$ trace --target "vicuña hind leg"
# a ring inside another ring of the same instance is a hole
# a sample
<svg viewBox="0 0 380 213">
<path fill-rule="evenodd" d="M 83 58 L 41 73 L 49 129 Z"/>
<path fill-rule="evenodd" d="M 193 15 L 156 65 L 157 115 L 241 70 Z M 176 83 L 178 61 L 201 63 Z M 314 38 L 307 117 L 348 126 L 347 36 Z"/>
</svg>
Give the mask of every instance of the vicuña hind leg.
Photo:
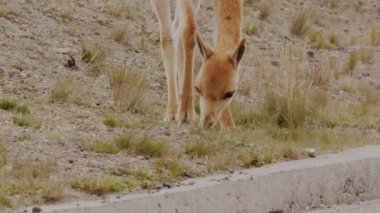
<svg viewBox="0 0 380 213">
<path fill-rule="evenodd" d="M 194 3 L 189 0 L 180 0 L 180 5 L 182 12 L 182 19 L 180 24 L 182 32 L 183 56 L 183 71 L 182 88 L 179 107 L 178 112 L 178 120 L 182 123 L 191 122 L 195 122 L 196 118 L 196 114 L 194 108 L 193 93 L 192 89 L 193 85 L 193 72 L 194 56 L 195 40 L 196 26 L 195 17 L 195 13 L 197 6 L 192 4 Z"/>
<path fill-rule="evenodd" d="M 173 39 L 173 28 L 171 19 L 170 14 L 170 0 L 150 0 L 159 22 L 160 35 L 161 45 L 161 51 L 162 57 L 167 79 L 168 97 L 167 110 L 165 118 L 166 121 L 175 120 L 177 112 L 178 106 L 177 83 L 177 74 L 175 68 L 176 63 L 175 50 Z"/>
</svg>

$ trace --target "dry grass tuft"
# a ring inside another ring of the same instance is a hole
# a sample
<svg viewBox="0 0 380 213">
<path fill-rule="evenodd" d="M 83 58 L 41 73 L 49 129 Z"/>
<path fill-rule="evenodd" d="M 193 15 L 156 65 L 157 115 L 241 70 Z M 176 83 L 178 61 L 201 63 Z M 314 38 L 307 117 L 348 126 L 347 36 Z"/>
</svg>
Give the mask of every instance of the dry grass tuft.
<svg viewBox="0 0 380 213">
<path fill-rule="evenodd" d="M 129 40 L 128 33 L 128 29 L 127 31 L 126 27 L 121 26 L 117 26 L 113 28 L 111 32 L 111 38 L 115 41 L 119 43 L 124 45 L 128 45 Z"/>
<path fill-rule="evenodd" d="M 260 32 L 260 30 L 258 26 L 254 23 L 248 23 L 250 24 L 246 24 L 243 29 L 243 30 L 247 35 L 252 36 L 258 35 Z"/>
<path fill-rule="evenodd" d="M 0 140 L 0 170 L 3 166 L 7 165 L 8 157 L 8 153 L 7 148 Z"/>
<path fill-rule="evenodd" d="M 308 80 L 305 73 L 301 68 L 294 56 L 289 56 L 293 53 L 283 53 L 280 71 L 284 71 L 266 88 L 266 95 L 264 109 L 268 115 L 275 115 L 274 120 L 280 127 L 299 127 L 303 125 L 310 110 L 308 106 L 308 99 L 312 82 Z"/>
<path fill-rule="evenodd" d="M 65 184 L 61 182 L 54 181 L 51 181 L 44 183 L 42 189 L 42 198 L 44 201 L 45 202 L 52 203 L 57 202 L 64 199 L 66 195 L 65 192 Z"/>
<path fill-rule="evenodd" d="M 311 15 L 310 15 L 312 11 L 309 9 L 303 9 L 303 10 L 295 15 L 292 20 L 290 27 L 290 31 L 292 35 L 301 36 L 302 36 L 305 34 L 308 29 L 308 23 Z"/>
<path fill-rule="evenodd" d="M 125 108 L 130 111 L 142 113 L 146 111 L 147 105 L 147 98 L 148 86 L 144 75 L 139 75 L 130 73 L 127 69 L 123 68 L 117 68 L 109 71 L 108 75 L 111 88 L 113 92 L 113 97 L 115 106 L 119 108 Z"/>
<path fill-rule="evenodd" d="M 92 45 L 86 44 L 85 42 L 81 42 L 81 60 L 85 62 L 87 66 L 87 68 L 92 74 L 97 75 L 101 74 L 104 68 L 104 63 L 106 59 L 108 56 L 108 52 L 106 47 L 98 44 Z"/>
<path fill-rule="evenodd" d="M 362 62 L 362 63 L 367 64 L 371 63 L 372 59 L 373 60 L 375 52 L 373 49 L 367 48 L 362 48 L 360 51 L 360 58 Z"/>
<path fill-rule="evenodd" d="M 348 74 L 352 74 L 354 71 L 358 62 L 359 58 L 359 57 L 357 52 L 351 52 L 349 56 L 348 57 L 347 61 L 345 65 L 343 73 Z"/>
<path fill-rule="evenodd" d="M 374 46 L 379 46 L 380 44 L 380 26 L 378 25 L 373 25 L 371 28 L 370 36 L 371 44 Z"/>
<path fill-rule="evenodd" d="M 50 99 L 52 102 L 57 101 L 62 102 L 66 102 L 70 101 L 70 98 L 72 94 L 77 88 L 77 80 L 76 82 L 73 78 L 66 76 L 60 76 L 62 77 L 58 77 L 50 92 Z"/>
<path fill-rule="evenodd" d="M 8 207 L 14 206 L 10 197 L 14 197 L 16 202 L 31 205 L 46 202 L 55 202 L 63 199 L 66 195 L 64 189 L 64 184 L 53 181 L 51 177 L 56 171 L 56 164 L 48 160 L 45 162 L 38 162 L 32 161 L 20 160 L 13 163 L 11 169 L 5 170 L 0 170 L 0 198 L 1 202 L 6 201 Z M 16 197 L 13 195 L 19 195 Z"/>
<path fill-rule="evenodd" d="M 317 64 L 318 65 L 315 65 L 311 71 L 310 76 L 311 81 L 313 86 L 317 86 L 319 87 L 323 86 L 327 86 L 331 79 L 332 74 L 330 69 L 326 66 L 321 65 Z"/>
</svg>

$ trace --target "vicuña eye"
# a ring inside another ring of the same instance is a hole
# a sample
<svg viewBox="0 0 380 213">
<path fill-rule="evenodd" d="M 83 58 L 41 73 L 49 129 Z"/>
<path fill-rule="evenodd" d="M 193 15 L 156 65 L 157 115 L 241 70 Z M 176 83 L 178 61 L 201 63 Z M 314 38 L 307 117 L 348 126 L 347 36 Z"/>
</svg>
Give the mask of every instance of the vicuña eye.
<svg viewBox="0 0 380 213">
<path fill-rule="evenodd" d="M 232 97 L 233 97 L 233 96 L 235 92 L 236 91 L 232 91 L 225 93 L 225 94 L 223 99 L 228 99 Z"/>
</svg>

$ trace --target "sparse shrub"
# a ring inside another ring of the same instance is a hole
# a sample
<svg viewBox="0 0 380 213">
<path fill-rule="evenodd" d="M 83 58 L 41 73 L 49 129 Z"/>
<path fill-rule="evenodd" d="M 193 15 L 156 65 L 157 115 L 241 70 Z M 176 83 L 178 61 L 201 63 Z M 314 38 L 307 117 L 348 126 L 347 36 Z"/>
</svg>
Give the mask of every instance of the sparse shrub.
<svg viewBox="0 0 380 213">
<path fill-rule="evenodd" d="M 121 44 L 126 45 L 128 44 L 128 29 L 127 31 L 126 27 L 116 26 L 118 27 L 114 27 L 111 32 L 111 38 L 115 41 Z"/>
<path fill-rule="evenodd" d="M 71 182 L 71 187 L 75 189 L 83 191 L 87 193 L 92 194 L 99 196 L 102 196 L 108 193 L 115 192 L 119 192 L 123 191 L 126 187 L 126 184 L 118 179 L 111 177 L 105 176 L 107 177 L 97 178 L 91 178 L 74 181 Z"/>
<path fill-rule="evenodd" d="M 17 107 L 17 103 L 15 101 L 8 99 L 0 99 L 0 109 L 6 110 L 10 111 L 8 110 L 12 110 Z"/>
<path fill-rule="evenodd" d="M 375 46 L 379 46 L 380 44 L 380 26 L 376 25 L 373 25 L 371 29 L 370 37 L 371 41 L 371 44 Z"/>
<path fill-rule="evenodd" d="M 262 20 L 264 20 L 268 18 L 270 16 L 273 5 L 272 4 L 274 3 L 267 1 L 263 1 L 257 4 L 259 5 L 257 7 L 260 12 L 259 18 Z"/>
<path fill-rule="evenodd" d="M 143 112 L 146 110 L 147 96 L 147 91 L 148 87 L 144 75 L 135 75 L 129 72 L 123 68 L 118 68 L 110 71 L 108 74 L 111 88 L 113 92 L 113 96 L 114 102 L 116 107 L 124 107 L 128 110 L 134 112 Z"/>
<path fill-rule="evenodd" d="M 308 28 L 308 24 L 310 17 L 311 10 L 307 9 L 303 9 L 303 10 L 295 15 L 292 20 L 290 27 L 290 31 L 292 35 L 301 36 L 303 36 L 306 32 Z"/>
</svg>

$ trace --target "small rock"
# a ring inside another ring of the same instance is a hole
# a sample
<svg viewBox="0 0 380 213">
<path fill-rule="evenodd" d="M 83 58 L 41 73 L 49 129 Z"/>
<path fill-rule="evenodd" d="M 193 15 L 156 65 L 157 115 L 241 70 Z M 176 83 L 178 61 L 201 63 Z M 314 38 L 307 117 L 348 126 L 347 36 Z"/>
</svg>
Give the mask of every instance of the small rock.
<svg viewBox="0 0 380 213">
<path fill-rule="evenodd" d="M 316 149 L 312 148 L 308 149 L 305 149 L 305 152 L 307 152 L 308 156 L 312 158 L 315 158 L 316 156 Z"/>
<path fill-rule="evenodd" d="M 167 183 L 163 183 L 162 186 L 165 188 L 169 188 L 169 189 L 173 187 L 171 185 Z"/>
<path fill-rule="evenodd" d="M 276 209 L 278 210 L 272 210 L 268 213 L 284 213 L 284 210 L 280 209 Z"/>
<path fill-rule="evenodd" d="M 70 48 L 56 48 L 55 51 L 56 53 L 61 54 L 69 54 L 71 50 Z"/>
<path fill-rule="evenodd" d="M 75 58 L 73 56 L 69 55 L 70 58 L 68 59 L 67 60 L 65 64 L 63 65 L 66 67 L 72 69 L 78 69 L 78 67 L 77 67 Z"/>
<path fill-rule="evenodd" d="M 67 161 L 69 162 L 67 163 L 73 164 L 75 162 L 71 159 Z"/>
<path fill-rule="evenodd" d="M 271 64 L 273 66 L 277 66 L 275 67 L 279 66 L 279 62 L 277 61 L 272 61 Z"/>
<path fill-rule="evenodd" d="M 33 207 L 32 209 L 32 213 L 38 213 L 42 212 L 42 209 L 39 207 Z"/>
<path fill-rule="evenodd" d="M 314 56 L 314 52 L 312 51 L 308 51 L 307 54 L 309 57 L 313 58 Z"/>
</svg>

